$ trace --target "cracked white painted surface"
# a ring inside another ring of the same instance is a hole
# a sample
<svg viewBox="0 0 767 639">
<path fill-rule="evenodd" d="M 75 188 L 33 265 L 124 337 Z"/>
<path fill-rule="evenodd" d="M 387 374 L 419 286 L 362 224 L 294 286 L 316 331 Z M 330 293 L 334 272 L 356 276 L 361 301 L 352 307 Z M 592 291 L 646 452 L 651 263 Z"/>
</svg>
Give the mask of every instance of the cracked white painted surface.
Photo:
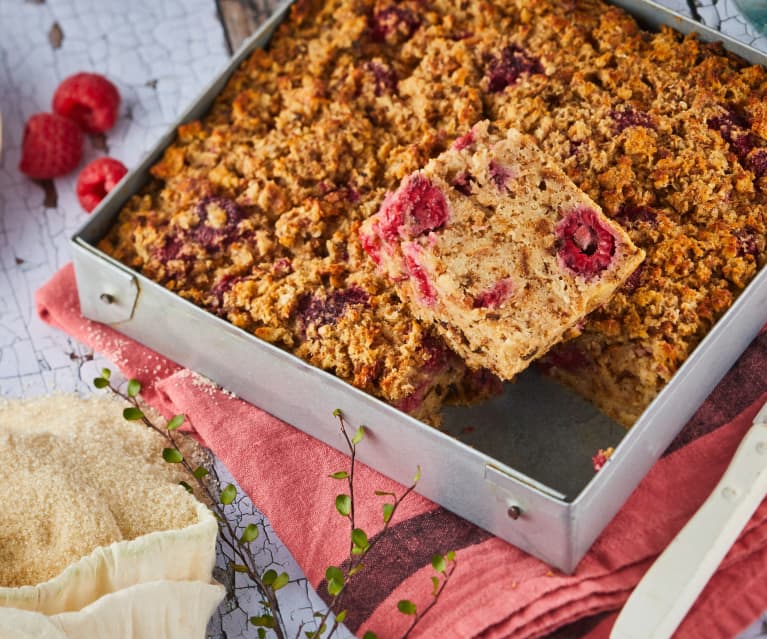
<svg viewBox="0 0 767 639">
<path fill-rule="evenodd" d="M 37 319 L 34 307 L 33 292 L 69 259 L 67 240 L 85 219 L 74 194 L 75 173 L 54 181 L 59 200 L 54 208 L 44 207 L 44 191 L 17 171 L 24 120 L 36 111 L 48 111 L 55 86 L 67 75 L 83 70 L 104 73 L 119 87 L 123 100 L 117 125 L 105 136 L 109 154 L 132 167 L 221 68 L 228 58 L 214 0 L 138 0 L 128 3 L 117 0 L 0 0 L 0 112 L 3 118 L 3 150 L 0 159 L 0 397 L 31 396 L 55 391 L 91 393 L 90 381 L 107 362 L 96 358 L 88 349 Z M 698 14 L 705 23 L 766 51 L 767 39 L 743 19 L 732 0 L 663 0 L 663 4 L 688 15 Z M 293 628 L 311 618 L 310 597 L 304 581 L 285 588 L 283 610 Z M 211 625 L 211 635 L 232 638 L 254 636 L 243 616 L 224 604 Z M 272 534 L 264 552 L 265 561 L 273 557 L 295 578 L 301 574 L 286 551 Z M 767 616 L 742 637 L 766 637 Z M 84 162 L 105 154 L 87 140 Z M 57 24 L 62 36 L 58 49 L 53 47 L 50 34 Z M 257 520 L 261 516 L 243 503 L 242 512 Z M 238 597 L 248 597 L 238 587 Z"/>
</svg>

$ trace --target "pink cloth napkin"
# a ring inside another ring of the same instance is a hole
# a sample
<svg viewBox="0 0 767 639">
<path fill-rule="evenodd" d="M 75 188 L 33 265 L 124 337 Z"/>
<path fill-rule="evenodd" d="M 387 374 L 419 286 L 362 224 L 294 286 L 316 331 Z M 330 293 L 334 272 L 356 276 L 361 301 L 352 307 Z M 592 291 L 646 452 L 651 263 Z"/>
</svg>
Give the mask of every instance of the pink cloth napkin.
<svg viewBox="0 0 767 639">
<path fill-rule="evenodd" d="M 412 637 L 469 637 L 531 639 L 548 635 L 578 620 L 598 615 L 599 625 L 579 623 L 580 631 L 589 626 L 594 639 L 608 636 L 614 615 L 647 568 L 699 506 L 717 482 L 761 404 L 767 399 L 767 334 L 758 337 L 688 425 L 674 446 L 654 467 L 582 561 L 574 575 L 564 575 L 419 496 L 408 498 L 397 513 L 395 524 L 366 561 L 366 568 L 352 579 L 344 605 L 349 609 L 346 625 L 360 636 L 370 628 L 382 638 L 399 637 L 412 620 L 396 611 L 399 599 L 410 599 L 423 610 L 431 599 L 431 553 L 457 550 L 457 570 L 439 602 L 421 621 Z M 166 414 L 186 413 L 201 439 L 229 469 L 256 505 L 264 512 L 313 585 L 325 592 L 323 581 L 327 565 L 341 565 L 348 553 L 348 522 L 336 513 L 333 501 L 341 486 L 327 474 L 348 468 L 347 457 L 255 407 L 201 381 L 199 377 L 107 327 L 81 318 L 72 266 L 66 266 L 36 293 L 39 316 L 110 359 L 127 375 L 143 382 L 145 399 Z M 731 639 L 767 608 L 767 501 L 763 503 L 676 634 L 681 638 Z M 402 487 L 363 465 L 357 468 L 357 521 L 371 538 L 382 528 L 380 490 L 402 492 Z M 575 635 L 559 630 L 558 637 Z"/>
</svg>

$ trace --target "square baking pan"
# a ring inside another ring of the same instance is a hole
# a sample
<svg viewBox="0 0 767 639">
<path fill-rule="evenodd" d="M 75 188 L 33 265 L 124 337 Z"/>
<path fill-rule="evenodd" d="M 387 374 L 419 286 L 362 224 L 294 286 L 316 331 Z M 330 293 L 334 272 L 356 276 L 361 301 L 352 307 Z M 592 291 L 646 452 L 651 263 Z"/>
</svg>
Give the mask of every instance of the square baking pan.
<svg viewBox="0 0 767 639">
<path fill-rule="evenodd" d="M 175 137 L 176 126 L 203 116 L 234 70 L 255 48 L 264 47 L 288 11 L 290 3 L 283 3 L 269 20 L 237 52 L 228 66 L 169 130 L 139 166 L 130 172 L 71 240 L 81 308 L 86 317 L 102 322 L 214 381 L 235 394 L 346 453 L 333 412 L 340 407 L 353 427 L 364 423 L 369 434 L 357 458 L 391 478 L 409 485 L 419 465 L 423 470 L 417 491 L 435 502 L 565 572 L 570 573 L 653 464 L 767 320 L 767 269 L 763 269 L 714 327 L 630 430 L 625 430 L 574 393 L 529 369 L 500 396 L 476 406 L 445 408 L 441 431 L 429 426 L 189 302 L 96 249 L 124 203 L 148 181 L 149 169 Z M 684 32 L 697 31 L 701 40 L 722 40 L 728 49 L 754 63 L 767 64 L 767 56 L 651 2 L 625 0 L 613 2 L 634 15 L 644 27 L 656 28 L 663 23 Z M 616 447 L 612 459 L 596 474 L 589 460 L 599 448 Z"/>
</svg>

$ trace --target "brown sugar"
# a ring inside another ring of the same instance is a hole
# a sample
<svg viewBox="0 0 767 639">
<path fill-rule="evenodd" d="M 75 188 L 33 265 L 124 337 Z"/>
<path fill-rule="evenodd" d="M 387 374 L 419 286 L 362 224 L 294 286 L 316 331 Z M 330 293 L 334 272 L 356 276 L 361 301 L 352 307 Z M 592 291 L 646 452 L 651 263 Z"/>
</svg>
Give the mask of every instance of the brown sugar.
<svg viewBox="0 0 767 639">
<path fill-rule="evenodd" d="M 14 587 L 42 583 L 60 573 L 65 567 L 90 553 L 94 548 L 122 540 L 130 540 L 150 532 L 182 528 L 198 521 L 197 501 L 177 483 L 186 476 L 180 466 L 168 464 L 162 459 L 163 439 L 143 425 L 123 420 L 123 403 L 108 397 L 81 398 L 73 395 L 54 395 L 30 400 L 8 400 L 0 402 L 0 467 L 4 475 L 0 485 L 0 587 Z"/>
</svg>

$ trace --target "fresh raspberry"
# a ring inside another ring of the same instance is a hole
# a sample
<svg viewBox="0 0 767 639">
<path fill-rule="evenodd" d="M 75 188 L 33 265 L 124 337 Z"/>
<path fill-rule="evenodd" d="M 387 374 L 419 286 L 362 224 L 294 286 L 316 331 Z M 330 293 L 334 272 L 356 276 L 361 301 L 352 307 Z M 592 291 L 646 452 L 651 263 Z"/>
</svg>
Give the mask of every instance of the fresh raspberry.
<svg viewBox="0 0 767 639">
<path fill-rule="evenodd" d="M 117 119 L 120 100 L 120 96 L 116 86 L 106 78 L 100 75 L 91 73 L 79 73 L 65 79 L 58 87 L 53 98 L 53 110 L 60 115 L 69 118 L 75 122 L 85 131 L 89 133 L 102 133 L 112 128 Z"/>
<path fill-rule="evenodd" d="M 610 230 L 602 224 L 597 214 L 594 210 L 584 206 L 579 206 L 567 214 L 556 226 L 556 231 L 558 239 L 558 255 L 561 266 L 588 279 L 592 278 L 609 266 L 613 259 L 615 251 L 615 238 Z"/>
<path fill-rule="evenodd" d="M 82 133 L 74 122 L 58 115 L 47 113 L 39 113 L 30 117 L 25 126 L 23 137 L 21 158 L 19 166 L 20 171 L 33 179 L 48 179 L 63 175 L 73 170 L 79 163 L 82 155 L 83 139 Z"/>
<path fill-rule="evenodd" d="M 79 202 L 86 212 L 91 212 L 117 184 L 127 172 L 127 168 L 120 162 L 110 157 L 103 157 L 92 161 L 81 171 L 77 179 L 76 190 Z"/>
</svg>

